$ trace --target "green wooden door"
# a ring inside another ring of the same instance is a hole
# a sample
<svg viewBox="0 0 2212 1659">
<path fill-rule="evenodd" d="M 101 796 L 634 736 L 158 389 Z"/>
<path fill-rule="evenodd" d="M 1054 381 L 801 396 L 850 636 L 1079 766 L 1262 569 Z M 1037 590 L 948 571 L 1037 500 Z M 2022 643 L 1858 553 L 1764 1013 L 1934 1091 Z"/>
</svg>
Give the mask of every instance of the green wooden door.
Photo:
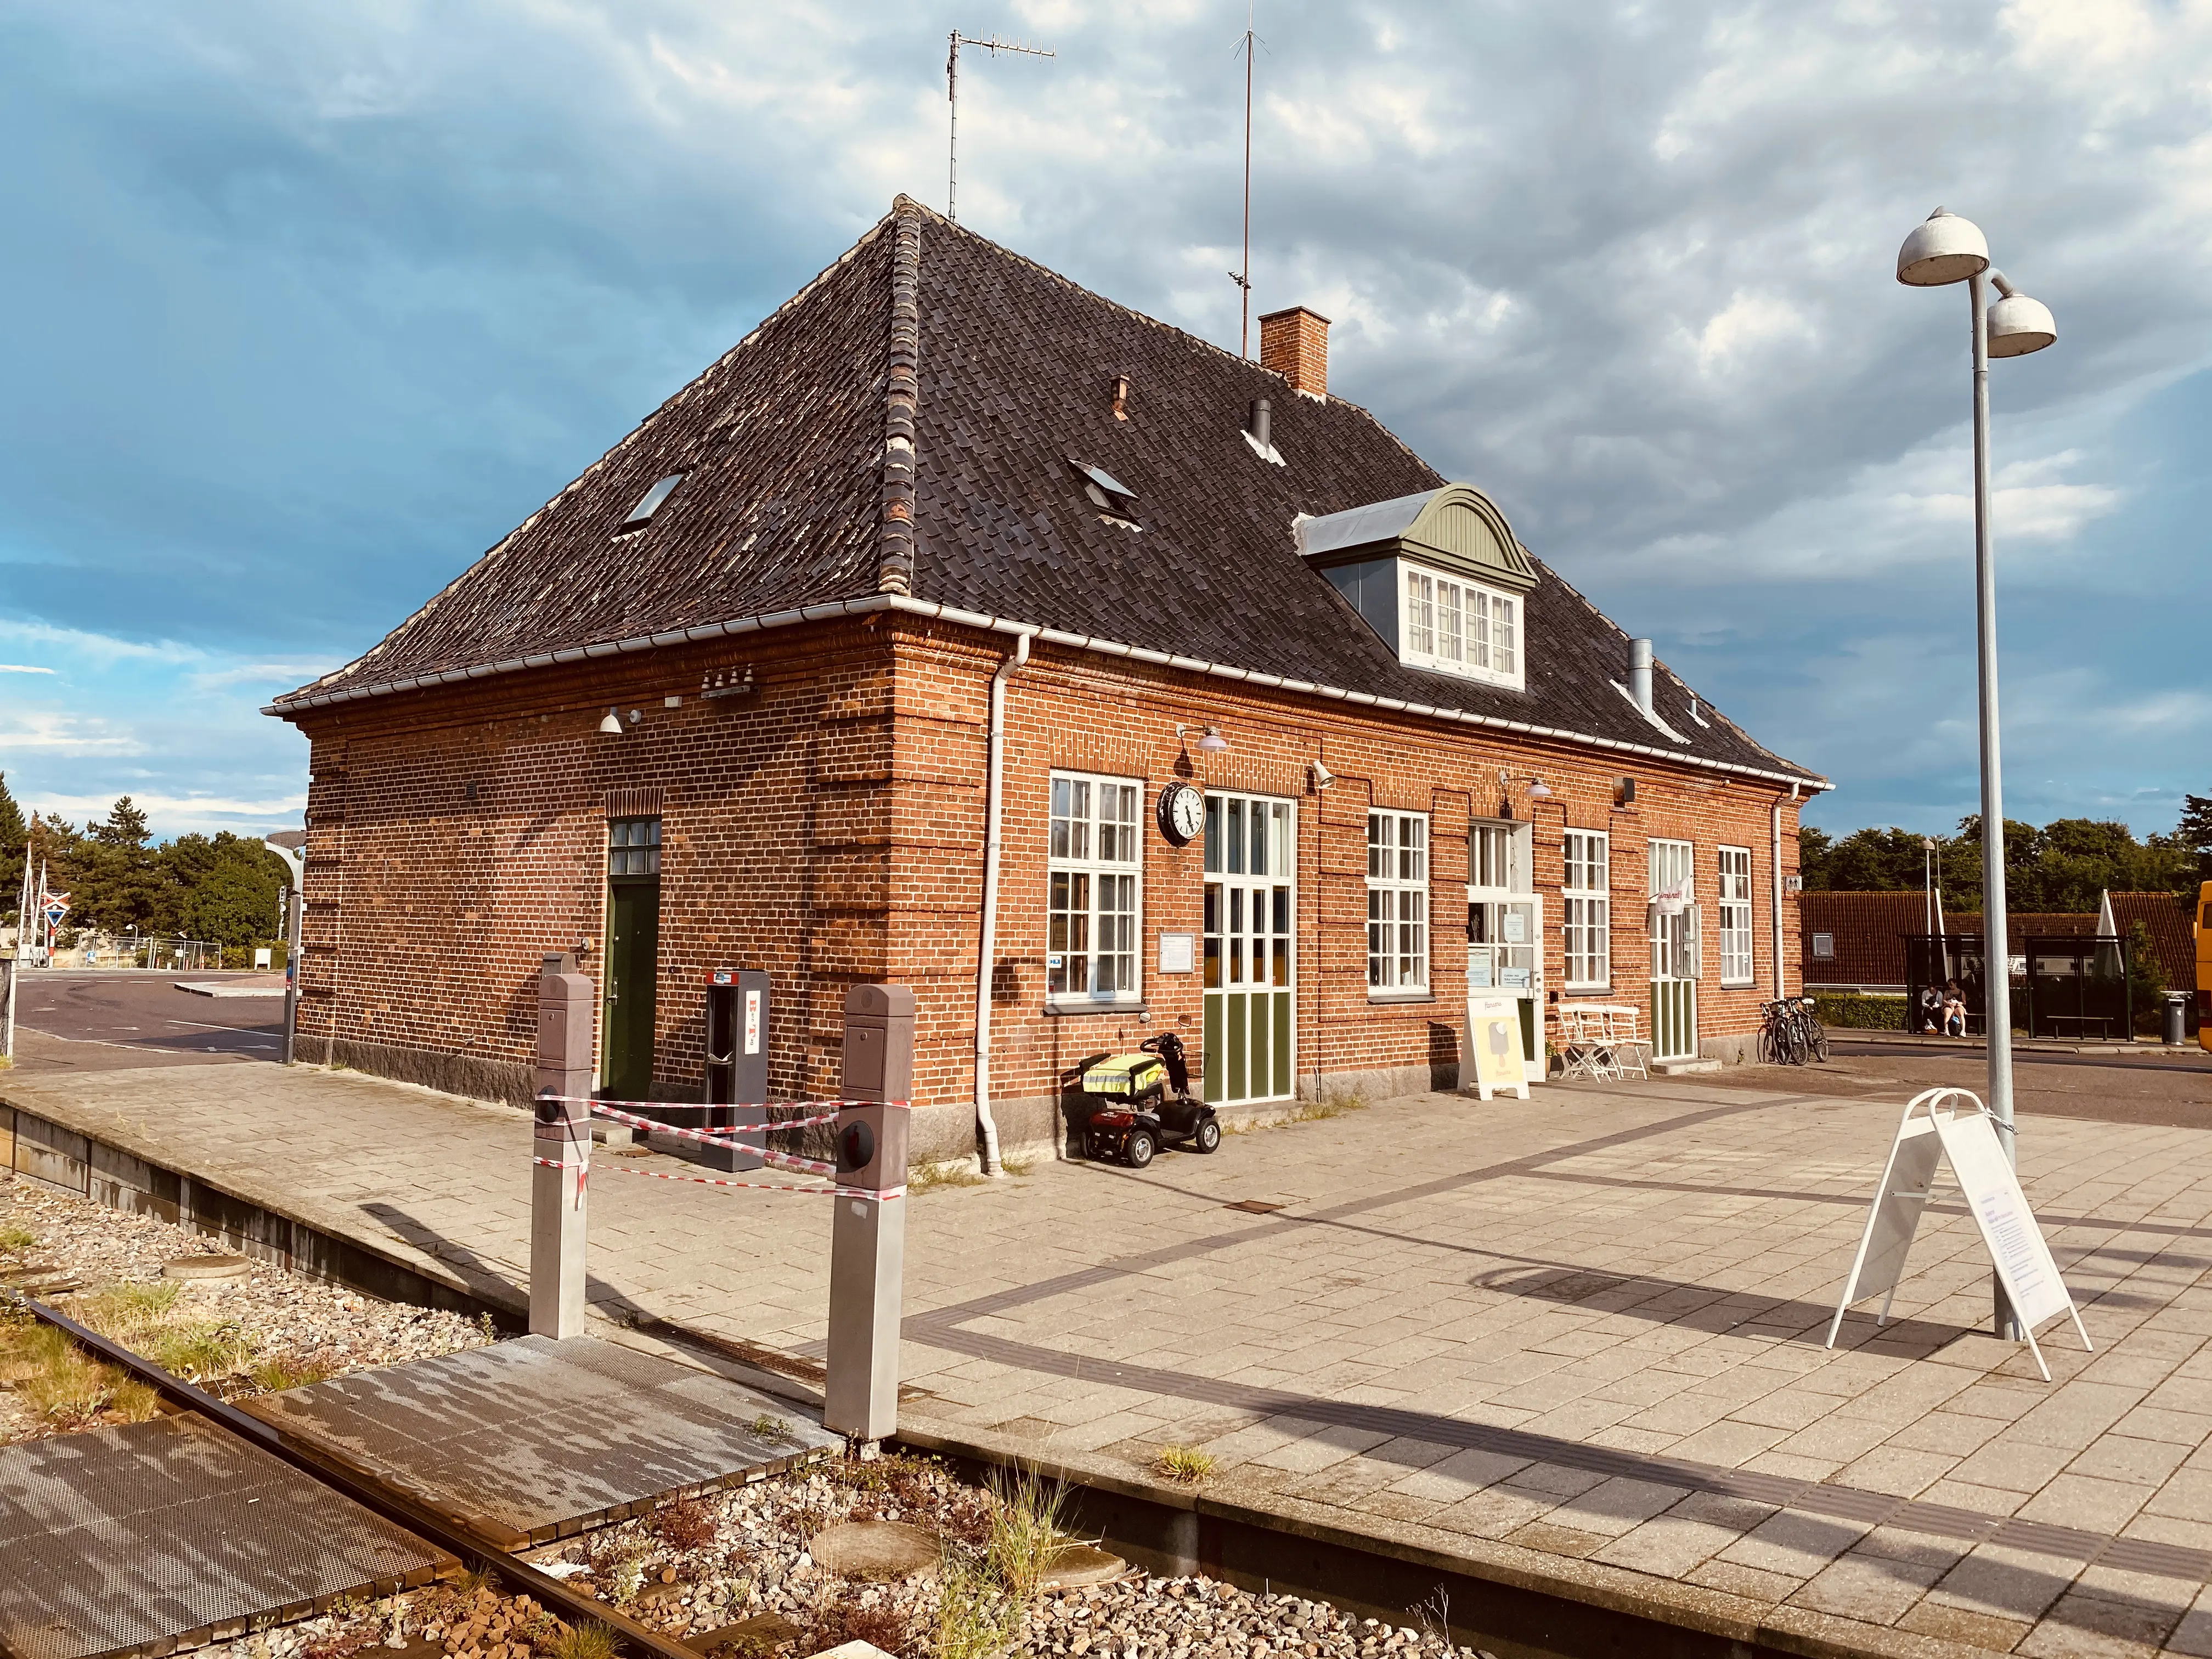
<svg viewBox="0 0 2212 1659">
<path fill-rule="evenodd" d="M 1204 972 L 1203 1093 L 1209 1103 L 1228 1104 L 1286 1098 L 1295 1094 L 1295 1011 L 1296 832 L 1294 804 L 1256 797 L 1211 794 L 1206 798 Z"/>
<path fill-rule="evenodd" d="M 608 920 L 603 1026 L 602 1091 L 612 1098 L 635 1100 L 651 1098 L 653 1076 L 659 896 L 658 819 L 627 819 L 611 823 Z"/>
</svg>

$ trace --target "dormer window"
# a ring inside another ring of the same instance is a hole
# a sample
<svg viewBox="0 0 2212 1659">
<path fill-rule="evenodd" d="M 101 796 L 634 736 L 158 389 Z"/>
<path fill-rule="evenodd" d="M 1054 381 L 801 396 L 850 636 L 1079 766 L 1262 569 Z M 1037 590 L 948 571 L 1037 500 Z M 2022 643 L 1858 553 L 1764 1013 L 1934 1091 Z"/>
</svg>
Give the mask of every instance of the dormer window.
<svg viewBox="0 0 2212 1659">
<path fill-rule="evenodd" d="M 1400 656 L 1410 665 L 1498 679 L 1516 685 L 1520 684 L 1520 603 L 1517 598 L 1401 561 L 1405 589 Z"/>
<path fill-rule="evenodd" d="M 1455 486 L 1297 521 L 1293 529 L 1302 551 L 1407 666 L 1523 690 L 1528 648 L 1524 612 L 1525 596 L 1536 582 L 1536 568 L 1493 504 L 1467 485 Z"/>
<path fill-rule="evenodd" d="M 631 533 L 645 527 L 678 486 L 685 475 L 677 471 L 657 481 L 640 500 L 617 531 L 617 535 Z"/>
</svg>

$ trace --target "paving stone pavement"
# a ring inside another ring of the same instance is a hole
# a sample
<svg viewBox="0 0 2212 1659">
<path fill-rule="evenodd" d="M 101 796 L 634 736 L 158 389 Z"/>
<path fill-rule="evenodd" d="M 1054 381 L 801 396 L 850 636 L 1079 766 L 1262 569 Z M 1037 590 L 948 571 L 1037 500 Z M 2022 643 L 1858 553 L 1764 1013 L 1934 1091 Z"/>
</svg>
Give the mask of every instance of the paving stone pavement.
<svg viewBox="0 0 2212 1659">
<path fill-rule="evenodd" d="M 2022 1177 L 2098 1348 L 2088 1355 L 2064 1322 L 2049 1328 L 2045 1384 L 2025 1351 L 1988 1337 L 1988 1261 L 1954 1192 L 1931 1206 L 1888 1326 L 1854 1312 L 1833 1352 L 1822 1342 L 1902 1104 L 1677 1081 L 1540 1089 L 1528 1103 L 1430 1094 L 1229 1139 L 1217 1156 L 1165 1155 L 1148 1170 L 1048 1163 L 1008 1182 L 917 1194 L 909 1212 L 905 1415 L 930 1432 L 1131 1479 L 1168 1443 L 1200 1446 L 1218 1461 L 1206 1495 L 1559 1580 L 1765 1619 L 1774 1629 L 1863 1632 L 1869 1651 L 2212 1655 L 2212 1132 L 2039 1116 L 2023 1124 Z M 520 1114 L 349 1073 L 229 1066 L 0 1080 L 1 1097 L 514 1302 L 526 1253 L 529 1124 Z M 641 1178 L 689 1166 L 599 1153 L 590 1188 L 593 1310 L 616 1319 L 642 1315 L 805 1357 L 823 1350 L 830 1211 L 821 1199 Z"/>
</svg>

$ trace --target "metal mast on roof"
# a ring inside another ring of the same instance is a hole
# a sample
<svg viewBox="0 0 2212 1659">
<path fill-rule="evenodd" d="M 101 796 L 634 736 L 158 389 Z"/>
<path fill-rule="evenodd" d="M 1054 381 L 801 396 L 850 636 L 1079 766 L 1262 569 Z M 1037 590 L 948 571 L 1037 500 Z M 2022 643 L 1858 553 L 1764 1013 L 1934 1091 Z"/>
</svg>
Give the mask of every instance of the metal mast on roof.
<svg viewBox="0 0 2212 1659">
<path fill-rule="evenodd" d="M 1052 50 L 1000 39 L 995 35 L 987 38 L 967 37 L 957 30 L 951 32 L 947 69 L 950 119 L 947 219 L 957 223 L 957 74 L 960 49 L 963 45 L 981 47 L 994 56 L 1002 52 L 1050 58 L 1055 55 Z"/>
<path fill-rule="evenodd" d="M 1252 127 L 1255 47 L 1261 43 L 1253 27 L 1255 0 L 1248 4 L 1248 28 L 1240 38 L 1237 50 L 1245 56 L 1247 70 L 1245 94 L 1243 258 L 1241 271 L 1228 273 L 1240 289 L 1243 319 L 1240 332 L 1240 356 L 1249 358 L 1249 300 L 1252 285 L 1249 277 Z"/>
</svg>

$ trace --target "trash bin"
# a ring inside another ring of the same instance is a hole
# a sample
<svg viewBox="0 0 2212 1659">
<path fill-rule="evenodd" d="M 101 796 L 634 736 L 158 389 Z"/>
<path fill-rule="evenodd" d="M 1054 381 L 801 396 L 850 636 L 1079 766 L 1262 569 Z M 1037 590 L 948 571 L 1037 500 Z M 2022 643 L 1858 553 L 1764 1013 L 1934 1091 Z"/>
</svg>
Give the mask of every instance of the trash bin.
<svg viewBox="0 0 2212 1659">
<path fill-rule="evenodd" d="M 2185 1041 L 2185 1022 L 2188 995 L 2182 992 L 2166 992 L 2165 997 L 2162 1041 L 2169 1046 L 2181 1046 Z"/>
</svg>

